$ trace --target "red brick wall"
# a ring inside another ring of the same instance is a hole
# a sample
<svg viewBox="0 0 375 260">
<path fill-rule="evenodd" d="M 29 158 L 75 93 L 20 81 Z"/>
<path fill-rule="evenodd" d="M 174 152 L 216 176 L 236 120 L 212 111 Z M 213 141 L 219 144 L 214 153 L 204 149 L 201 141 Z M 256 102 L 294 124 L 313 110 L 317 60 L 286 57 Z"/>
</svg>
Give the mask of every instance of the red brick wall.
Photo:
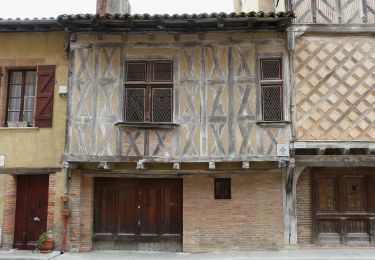
<svg viewBox="0 0 375 260">
<path fill-rule="evenodd" d="M 283 247 L 283 232 L 282 177 L 281 172 L 273 173 L 253 173 L 226 175 L 231 177 L 232 187 L 232 199 L 228 200 L 214 200 L 214 177 L 206 175 L 195 175 L 184 178 L 183 205 L 183 251 L 191 252 L 223 250 L 279 249 Z"/>
<path fill-rule="evenodd" d="M 81 230 L 80 226 L 81 222 L 81 188 L 82 178 L 81 174 L 79 170 L 72 170 L 70 183 L 69 184 L 69 193 L 72 198 L 69 202 L 70 204 L 70 211 L 71 209 L 68 225 L 69 225 L 68 232 L 68 237 L 69 251 L 74 252 L 78 252 L 80 248 L 80 244 Z"/>
<path fill-rule="evenodd" d="M 49 176 L 49 180 L 48 199 L 48 204 L 47 223 L 47 230 L 53 230 L 54 228 L 55 207 L 56 195 L 56 174 L 50 174 Z M 58 232 L 57 230 L 54 231 Z"/>
<path fill-rule="evenodd" d="M 92 225 L 93 207 L 93 178 L 90 176 L 85 176 L 78 170 L 73 170 L 71 179 L 69 187 L 70 187 L 70 195 L 74 198 L 70 202 L 71 214 L 69 220 L 69 251 L 75 252 L 82 251 L 90 251 L 92 248 L 92 235 L 93 229 Z"/>
<path fill-rule="evenodd" d="M 6 177 L 5 184 L 5 195 L 3 219 L 3 247 L 6 248 L 12 248 L 13 246 L 14 230 L 15 219 L 16 199 L 16 191 L 17 187 L 16 176 L 11 175 L 7 175 Z"/>
<path fill-rule="evenodd" d="M 312 192 L 311 175 L 309 169 L 306 169 L 301 175 L 297 183 L 297 213 L 298 243 L 300 245 L 307 245 L 312 244 Z"/>
<path fill-rule="evenodd" d="M 90 251 L 92 248 L 93 219 L 93 178 L 90 176 L 83 176 L 81 194 L 82 198 L 81 205 L 81 214 L 82 218 L 81 223 L 81 244 L 80 251 Z"/>
</svg>

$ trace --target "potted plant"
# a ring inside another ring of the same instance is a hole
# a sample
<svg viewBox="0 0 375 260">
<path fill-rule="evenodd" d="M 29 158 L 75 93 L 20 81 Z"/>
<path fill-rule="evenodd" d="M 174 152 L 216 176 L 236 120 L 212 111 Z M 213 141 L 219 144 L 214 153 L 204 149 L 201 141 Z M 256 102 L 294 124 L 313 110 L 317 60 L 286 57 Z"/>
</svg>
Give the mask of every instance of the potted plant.
<svg viewBox="0 0 375 260">
<path fill-rule="evenodd" d="M 7 126 L 9 127 L 13 127 L 17 128 L 22 127 L 28 127 L 28 122 L 26 121 L 7 121 Z"/>
<path fill-rule="evenodd" d="M 71 196 L 67 194 L 61 194 L 60 197 L 61 201 L 64 202 L 68 202 L 69 200 L 70 198 L 71 200 Z"/>
<path fill-rule="evenodd" d="M 41 253 L 51 253 L 53 249 L 54 243 L 54 239 L 53 241 L 52 235 L 50 231 L 46 231 L 39 236 L 36 242 L 36 248 L 38 251 L 39 249 Z"/>
</svg>

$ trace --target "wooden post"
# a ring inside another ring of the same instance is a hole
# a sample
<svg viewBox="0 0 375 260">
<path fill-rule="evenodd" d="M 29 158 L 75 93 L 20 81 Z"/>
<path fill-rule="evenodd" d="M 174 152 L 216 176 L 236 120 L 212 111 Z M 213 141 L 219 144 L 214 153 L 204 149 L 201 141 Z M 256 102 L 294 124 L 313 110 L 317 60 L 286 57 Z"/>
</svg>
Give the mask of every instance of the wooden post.
<svg viewBox="0 0 375 260">
<path fill-rule="evenodd" d="M 297 246 L 297 236 L 298 232 L 297 227 L 297 216 L 296 195 L 296 191 L 298 179 L 305 167 L 295 167 L 295 163 L 293 159 L 287 164 L 287 166 L 282 168 L 283 180 L 283 204 L 284 220 L 284 246 Z"/>
</svg>

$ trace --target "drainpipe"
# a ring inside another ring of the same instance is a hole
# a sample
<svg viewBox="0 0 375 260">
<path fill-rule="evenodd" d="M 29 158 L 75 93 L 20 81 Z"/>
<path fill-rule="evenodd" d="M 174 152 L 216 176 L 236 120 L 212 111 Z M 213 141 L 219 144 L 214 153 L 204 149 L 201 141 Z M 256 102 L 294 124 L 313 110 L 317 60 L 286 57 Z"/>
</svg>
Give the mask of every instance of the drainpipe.
<svg viewBox="0 0 375 260">
<path fill-rule="evenodd" d="M 62 238 L 60 252 L 63 253 L 67 251 L 67 244 L 68 224 L 68 220 L 70 213 L 69 209 L 69 205 L 68 205 L 70 197 L 68 193 L 69 191 L 69 177 L 70 171 L 68 162 L 64 162 L 63 165 L 64 185 L 64 194 L 59 197 L 62 201 L 64 205 L 62 212 L 61 211 L 63 218 L 63 223 Z"/>
</svg>

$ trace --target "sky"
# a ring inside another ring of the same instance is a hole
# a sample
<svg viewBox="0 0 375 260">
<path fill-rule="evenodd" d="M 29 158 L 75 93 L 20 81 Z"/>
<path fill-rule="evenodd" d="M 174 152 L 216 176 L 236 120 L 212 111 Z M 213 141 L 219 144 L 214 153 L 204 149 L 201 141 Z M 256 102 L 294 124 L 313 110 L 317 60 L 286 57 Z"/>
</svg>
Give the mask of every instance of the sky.
<svg viewBox="0 0 375 260">
<path fill-rule="evenodd" d="M 96 13 L 96 0 L 0 0 L 0 18 L 31 18 L 56 17 L 61 14 Z M 132 14 L 139 13 L 161 14 L 170 13 L 168 14 L 197 13 L 225 12 L 229 13 L 233 11 L 233 0 L 130 0 Z"/>
</svg>

